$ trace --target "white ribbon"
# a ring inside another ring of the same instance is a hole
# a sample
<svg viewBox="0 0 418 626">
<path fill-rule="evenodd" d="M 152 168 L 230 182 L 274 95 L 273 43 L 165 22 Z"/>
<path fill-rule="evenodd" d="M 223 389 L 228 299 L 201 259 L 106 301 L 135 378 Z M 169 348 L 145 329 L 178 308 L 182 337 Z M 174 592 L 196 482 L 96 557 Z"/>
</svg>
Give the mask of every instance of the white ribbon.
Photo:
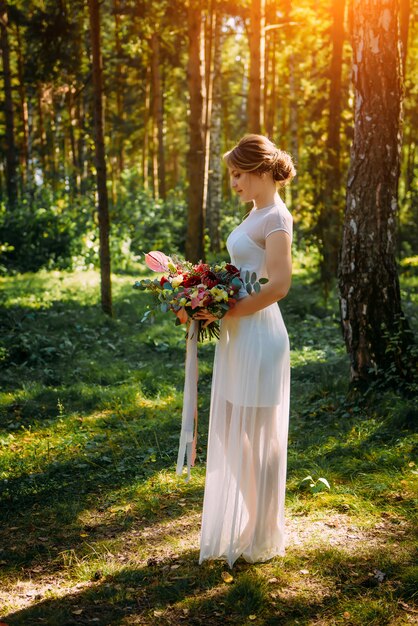
<svg viewBox="0 0 418 626">
<path fill-rule="evenodd" d="M 194 465 L 196 454 L 197 430 L 197 390 L 198 374 L 197 343 L 199 324 L 198 320 L 192 320 L 189 327 L 186 348 L 185 375 L 181 432 L 180 437 L 176 471 L 177 475 L 182 475 L 185 462 L 187 466 L 187 474 L 186 483 L 190 478 L 190 468 Z"/>
</svg>

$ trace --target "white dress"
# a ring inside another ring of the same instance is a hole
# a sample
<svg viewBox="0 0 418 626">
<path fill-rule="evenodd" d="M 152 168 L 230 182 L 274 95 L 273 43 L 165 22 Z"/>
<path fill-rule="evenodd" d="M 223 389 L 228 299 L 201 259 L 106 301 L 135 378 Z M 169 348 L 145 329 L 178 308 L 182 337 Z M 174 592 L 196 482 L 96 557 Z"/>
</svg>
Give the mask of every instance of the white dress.
<svg viewBox="0 0 418 626">
<path fill-rule="evenodd" d="M 260 562 L 284 553 L 284 506 L 289 408 L 290 365 L 288 336 L 278 304 L 273 304 L 251 315 L 222 320 L 220 338 L 216 347 L 212 383 L 206 476 L 200 546 L 200 563 L 206 559 L 225 559 L 231 567 L 240 555 L 248 562 Z M 227 246 L 233 264 L 240 268 L 242 278 L 246 271 L 256 272 L 258 278 L 267 276 L 265 261 L 265 240 L 273 232 L 280 230 L 288 233 L 292 238 L 292 217 L 278 195 L 275 204 L 261 209 L 253 209 L 248 216 L 228 237 Z"/>
</svg>

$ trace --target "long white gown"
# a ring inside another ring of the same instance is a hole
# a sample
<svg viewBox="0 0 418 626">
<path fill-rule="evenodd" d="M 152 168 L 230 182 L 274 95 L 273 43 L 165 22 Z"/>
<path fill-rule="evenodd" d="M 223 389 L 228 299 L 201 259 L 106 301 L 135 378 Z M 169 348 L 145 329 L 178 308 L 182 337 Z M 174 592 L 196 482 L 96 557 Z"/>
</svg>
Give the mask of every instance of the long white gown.
<svg viewBox="0 0 418 626">
<path fill-rule="evenodd" d="M 273 304 L 251 315 L 222 320 L 220 338 L 216 347 L 213 372 L 206 475 L 200 546 L 200 563 L 206 559 L 225 559 L 231 568 L 240 555 L 248 562 L 261 562 L 284 553 L 284 507 L 289 409 L 290 364 L 288 336 L 278 304 Z M 228 237 L 227 246 L 233 264 L 240 268 L 242 278 L 246 271 L 256 272 L 258 278 L 267 276 L 265 261 L 265 240 L 273 232 L 279 230 L 287 232 L 292 239 L 292 216 L 278 195 L 274 205 L 254 210 Z"/>
</svg>

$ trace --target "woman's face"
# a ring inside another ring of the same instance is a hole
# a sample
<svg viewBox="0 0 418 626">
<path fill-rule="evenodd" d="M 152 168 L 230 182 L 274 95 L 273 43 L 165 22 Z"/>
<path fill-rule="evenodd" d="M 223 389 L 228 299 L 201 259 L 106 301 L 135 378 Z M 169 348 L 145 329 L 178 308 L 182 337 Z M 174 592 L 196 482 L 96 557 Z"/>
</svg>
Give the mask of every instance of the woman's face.
<svg viewBox="0 0 418 626">
<path fill-rule="evenodd" d="M 230 168 L 229 170 L 231 187 L 234 192 L 235 190 L 242 202 L 249 202 L 256 199 L 265 188 L 265 180 L 257 174 L 250 172 L 245 172 L 236 168 Z"/>
</svg>

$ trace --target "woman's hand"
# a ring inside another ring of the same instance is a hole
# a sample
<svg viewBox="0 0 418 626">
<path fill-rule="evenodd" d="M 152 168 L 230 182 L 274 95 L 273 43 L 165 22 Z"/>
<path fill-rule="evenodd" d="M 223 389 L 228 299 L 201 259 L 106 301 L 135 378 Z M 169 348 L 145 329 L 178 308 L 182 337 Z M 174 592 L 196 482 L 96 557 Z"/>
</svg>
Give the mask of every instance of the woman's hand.
<svg viewBox="0 0 418 626">
<path fill-rule="evenodd" d="M 206 327 L 212 323 L 212 322 L 219 321 L 218 318 L 213 315 L 206 309 L 200 309 L 198 312 L 193 315 L 193 318 L 198 320 L 200 321 L 204 321 L 203 328 L 208 328 Z"/>
</svg>

